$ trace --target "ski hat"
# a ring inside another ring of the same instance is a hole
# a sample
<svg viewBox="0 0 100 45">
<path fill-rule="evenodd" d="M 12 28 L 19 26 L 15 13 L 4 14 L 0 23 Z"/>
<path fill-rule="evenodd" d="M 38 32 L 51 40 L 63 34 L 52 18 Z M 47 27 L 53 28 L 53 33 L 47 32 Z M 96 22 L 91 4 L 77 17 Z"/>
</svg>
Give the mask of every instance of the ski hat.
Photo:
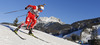
<svg viewBox="0 0 100 45">
<path fill-rule="evenodd" d="M 47 5 L 45 4 L 41 5 L 38 5 L 38 9 L 39 8 L 42 10 L 44 10 L 44 5 Z"/>
</svg>

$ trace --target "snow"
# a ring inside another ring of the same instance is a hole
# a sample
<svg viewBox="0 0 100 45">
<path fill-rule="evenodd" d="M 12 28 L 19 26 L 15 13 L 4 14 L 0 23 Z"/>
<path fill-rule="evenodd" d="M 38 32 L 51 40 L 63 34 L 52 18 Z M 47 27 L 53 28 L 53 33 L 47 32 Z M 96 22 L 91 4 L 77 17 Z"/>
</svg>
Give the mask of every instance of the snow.
<svg viewBox="0 0 100 45">
<path fill-rule="evenodd" d="M 42 23 L 40 22 L 44 23 L 55 22 L 57 22 L 61 24 L 64 24 L 60 19 L 52 16 L 50 17 L 40 17 L 37 21 L 38 23 Z"/>
<path fill-rule="evenodd" d="M 98 28 L 97 29 L 98 33 L 98 37 L 100 40 L 100 25 L 97 25 L 92 27 Z"/>
<path fill-rule="evenodd" d="M 90 40 L 91 39 L 91 34 L 92 32 L 91 32 L 92 30 L 91 28 L 86 28 L 86 32 L 82 32 L 81 36 L 82 35 L 82 38 L 81 39 L 82 41 L 84 41 L 84 42 L 88 42 L 88 40 Z M 100 39 L 100 33 L 99 32 L 100 32 L 100 25 L 94 25 L 94 26 L 92 26 L 92 28 L 97 29 L 98 32 L 98 36 L 97 36 Z M 86 32 L 88 32 L 87 34 Z M 89 34 L 90 33 L 90 34 Z"/>
<path fill-rule="evenodd" d="M 73 32 L 70 34 L 65 35 L 63 38 L 65 38 L 69 37 L 73 34 L 75 34 L 79 36 L 80 36 L 80 34 L 82 30 L 78 30 L 78 31 Z"/>
<path fill-rule="evenodd" d="M 48 43 L 47 43 L 38 39 L 35 38 L 31 36 L 25 34 L 19 31 L 18 30 L 18 34 L 26 39 L 27 40 L 23 40 L 21 39 L 15 34 L 7 27 L 0 25 L 0 45 L 79 45 L 79 44 L 66 40 L 65 40 L 61 38 L 56 37 L 51 35 L 37 30 L 32 30 L 34 31 L 33 34 L 38 37 L 44 40 L 50 42 Z M 20 29 L 20 30 L 25 32 L 28 33 L 28 30 Z M 16 28 L 16 27 L 8 25 L 14 29 Z"/>
<path fill-rule="evenodd" d="M 87 33 L 83 32 L 82 31 L 82 35 L 83 35 L 81 40 L 85 42 L 89 42 L 87 41 L 91 39 L 91 35 Z"/>
</svg>

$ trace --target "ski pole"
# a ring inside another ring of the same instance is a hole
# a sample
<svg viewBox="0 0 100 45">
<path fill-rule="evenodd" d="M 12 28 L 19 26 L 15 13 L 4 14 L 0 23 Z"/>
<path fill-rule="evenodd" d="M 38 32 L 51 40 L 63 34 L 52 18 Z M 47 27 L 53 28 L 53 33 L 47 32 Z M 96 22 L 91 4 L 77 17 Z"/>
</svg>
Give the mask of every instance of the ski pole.
<svg viewBox="0 0 100 45">
<path fill-rule="evenodd" d="M 17 17 L 17 18 L 22 17 L 28 15 L 26 14 L 22 15 Z"/>
<path fill-rule="evenodd" d="M 21 9 L 19 10 L 14 11 L 3 13 L 6 14 L 12 13 L 20 11 L 24 11 L 26 9 Z"/>
</svg>

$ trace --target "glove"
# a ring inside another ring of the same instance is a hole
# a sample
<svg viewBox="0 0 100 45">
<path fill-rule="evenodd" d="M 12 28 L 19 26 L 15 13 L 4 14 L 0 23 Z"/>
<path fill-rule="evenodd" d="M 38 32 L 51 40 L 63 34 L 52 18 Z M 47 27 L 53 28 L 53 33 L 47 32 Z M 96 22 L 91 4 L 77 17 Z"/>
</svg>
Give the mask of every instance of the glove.
<svg viewBox="0 0 100 45">
<path fill-rule="evenodd" d="M 36 18 L 40 17 L 38 16 L 40 15 L 36 15 Z"/>
<path fill-rule="evenodd" d="M 27 8 L 28 7 L 25 7 L 25 11 Z"/>
</svg>

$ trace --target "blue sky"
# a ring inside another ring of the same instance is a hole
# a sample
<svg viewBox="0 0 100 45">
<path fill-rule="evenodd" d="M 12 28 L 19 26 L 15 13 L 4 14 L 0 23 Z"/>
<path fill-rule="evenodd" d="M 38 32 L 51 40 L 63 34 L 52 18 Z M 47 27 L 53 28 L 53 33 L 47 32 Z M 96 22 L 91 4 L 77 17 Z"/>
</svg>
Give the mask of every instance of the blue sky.
<svg viewBox="0 0 100 45">
<path fill-rule="evenodd" d="M 48 5 L 45 6 L 45 10 L 41 13 L 40 12 L 40 17 L 48 17 L 53 16 L 58 18 L 62 20 L 61 21 L 66 23 L 67 24 L 72 24 L 74 22 L 82 20 L 89 19 L 93 18 L 100 17 L 100 0 L 0 0 L 0 23 L 3 22 L 8 22 L 13 23 L 13 22 L 17 16 L 18 16 L 22 15 L 27 14 L 27 10 L 23 11 L 15 12 L 16 13 L 3 14 L 3 13 L 17 10 L 24 9 L 27 5 L 31 4 L 32 5 L 37 5 L 44 4 L 44 3 Z M 20 21 L 18 22 L 25 21 L 25 17 L 27 16 L 22 17 L 18 18 L 19 20 Z"/>
</svg>

